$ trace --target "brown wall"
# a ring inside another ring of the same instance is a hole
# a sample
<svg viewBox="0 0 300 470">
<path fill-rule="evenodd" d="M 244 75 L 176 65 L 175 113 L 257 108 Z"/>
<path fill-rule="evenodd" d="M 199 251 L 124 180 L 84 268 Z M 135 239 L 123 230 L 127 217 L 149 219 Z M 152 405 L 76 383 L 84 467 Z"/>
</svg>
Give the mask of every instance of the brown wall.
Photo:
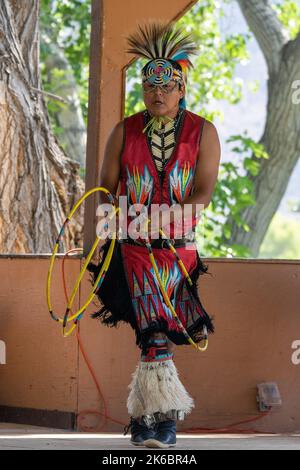
<svg viewBox="0 0 300 470">
<path fill-rule="evenodd" d="M 256 384 L 265 381 L 277 381 L 283 400 L 283 407 L 272 411 L 271 415 L 251 426 L 257 429 L 275 432 L 300 431 L 299 391 L 300 387 L 300 365 L 294 365 L 291 361 L 293 341 L 300 340 L 299 291 L 300 263 L 285 261 L 275 262 L 207 259 L 212 276 L 202 276 L 200 283 L 200 294 L 205 307 L 215 318 L 216 332 L 210 339 L 208 351 L 202 354 L 189 346 L 175 347 L 175 361 L 183 382 L 196 401 L 196 408 L 188 419 L 180 428 L 223 426 L 258 414 L 255 398 Z M 49 317 L 45 301 L 45 283 L 49 261 L 47 257 L 19 257 L 8 259 L 3 256 L 0 260 L 1 285 L 0 290 L 0 340 L 5 341 L 7 350 L 7 365 L 0 365 L 0 405 L 75 412 L 91 408 L 101 411 L 100 400 L 94 384 L 78 350 L 75 336 L 66 339 L 62 337 L 60 327 Z M 139 349 L 135 346 L 134 333 L 126 324 L 117 329 L 108 329 L 87 317 L 81 321 L 81 336 L 107 402 L 110 416 L 125 423 L 128 421 L 126 402 L 130 380 L 139 358 Z M 57 312 L 63 312 L 65 304 L 60 279 L 60 261 L 58 261 L 54 280 L 53 303 Z M 79 271 L 80 259 L 71 259 L 67 265 L 67 277 L 70 289 Z M 109 422 L 103 430 L 120 432 L 123 427 Z M 81 303 L 85 299 L 90 285 L 86 278 L 81 294 Z"/>
</svg>

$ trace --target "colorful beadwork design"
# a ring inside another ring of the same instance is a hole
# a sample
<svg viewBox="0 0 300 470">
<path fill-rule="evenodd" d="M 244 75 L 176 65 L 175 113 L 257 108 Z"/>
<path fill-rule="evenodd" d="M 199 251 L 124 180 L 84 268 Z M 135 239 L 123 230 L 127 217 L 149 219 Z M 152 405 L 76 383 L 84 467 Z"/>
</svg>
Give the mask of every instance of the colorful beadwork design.
<svg viewBox="0 0 300 470">
<path fill-rule="evenodd" d="M 156 320 L 162 315 L 168 322 L 172 322 L 172 315 L 169 308 L 166 306 L 152 267 L 150 270 L 151 280 L 148 278 L 149 274 L 143 269 L 142 279 L 138 279 L 138 275 L 132 270 L 133 299 L 132 300 L 139 328 L 143 330 L 147 329 L 150 323 Z M 194 300 L 189 293 L 185 286 L 182 274 L 175 262 L 170 265 L 167 263 L 163 266 L 158 268 L 165 289 L 176 311 L 179 312 L 186 326 L 192 325 L 196 320 L 200 313 Z"/>
<path fill-rule="evenodd" d="M 127 195 L 129 204 L 139 204 L 148 205 L 151 200 L 151 197 L 154 187 L 153 177 L 151 175 L 146 164 L 144 168 L 143 174 L 140 174 L 138 168 L 135 164 L 133 167 L 133 173 L 130 173 L 127 165 L 126 167 L 127 179 L 126 183 L 127 189 Z"/>
<path fill-rule="evenodd" d="M 179 203 L 183 201 L 187 197 L 188 197 L 192 188 L 193 180 L 193 170 L 191 167 L 189 162 L 185 162 L 183 168 L 178 169 L 178 163 L 177 161 L 169 176 L 169 184 L 170 196 L 173 203 Z"/>
<path fill-rule="evenodd" d="M 121 245 L 123 259 L 123 263 L 130 292 L 131 302 L 134 312 L 136 329 L 141 335 L 146 331 L 158 327 L 159 331 L 163 331 L 164 326 L 168 325 L 168 331 L 169 339 L 177 344 L 182 344 L 181 331 L 163 297 L 150 260 L 146 257 L 147 249 L 141 246 L 133 246 L 125 243 Z M 184 327 L 191 329 L 197 325 L 201 326 L 206 320 L 206 313 L 198 298 L 194 296 L 183 273 L 170 250 L 160 249 L 155 249 L 155 257 L 158 271 L 165 289 L 173 307 Z M 178 248 L 180 258 L 182 258 L 188 272 L 194 272 L 197 261 L 197 253 L 188 251 L 183 248 Z"/>
<path fill-rule="evenodd" d="M 162 281 L 165 290 L 172 303 L 173 307 L 175 307 L 174 302 L 175 297 L 176 299 L 176 292 L 180 281 L 182 277 L 180 270 L 178 267 L 177 263 L 174 262 L 172 266 L 166 264 L 162 267 L 158 267 L 158 271 Z M 152 267 L 150 271 L 153 276 L 154 282 L 155 282 L 164 311 L 167 318 L 172 319 L 172 314 L 170 310 L 166 305 L 160 290 L 158 282 Z"/>
<path fill-rule="evenodd" d="M 146 67 L 144 72 L 143 81 L 146 81 L 153 85 L 165 85 L 172 80 L 174 70 L 172 64 L 168 60 L 162 59 L 157 59 L 148 63 Z"/>
<path fill-rule="evenodd" d="M 168 344 L 166 339 L 150 339 L 148 342 L 148 346 L 146 352 L 143 352 L 141 356 L 141 361 L 144 362 L 163 362 L 169 360 L 173 358 L 173 353 L 168 352 Z"/>
</svg>

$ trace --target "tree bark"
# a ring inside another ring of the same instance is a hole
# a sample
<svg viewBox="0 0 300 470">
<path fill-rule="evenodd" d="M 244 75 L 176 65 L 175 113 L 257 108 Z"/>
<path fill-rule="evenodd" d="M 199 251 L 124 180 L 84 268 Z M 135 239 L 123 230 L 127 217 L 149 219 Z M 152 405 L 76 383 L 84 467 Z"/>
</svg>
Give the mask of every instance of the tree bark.
<svg viewBox="0 0 300 470">
<path fill-rule="evenodd" d="M 268 0 L 238 0 L 239 4 L 247 22 L 259 43 L 266 59 L 269 71 L 267 116 L 264 131 L 260 141 L 265 147 L 270 156 L 268 160 L 262 159 L 259 174 L 255 177 L 247 173 L 248 178 L 253 181 L 256 204 L 245 208 L 240 215 L 250 227 L 250 231 L 246 232 L 238 226 L 229 214 L 227 222 L 232 228 L 230 240 L 222 239 L 226 245 L 240 244 L 249 248 L 253 257 L 258 255 L 260 247 L 268 228 L 286 190 L 291 175 L 300 155 L 300 130 L 299 105 L 293 103 L 292 97 L 294 90 L 291 84 L 300 77 L 300 33 L 295 40 L 288 40 L 284 35 L 279 22 Z"/>
<path fill-rule="evenodd" d="M 86 134 L 86 128 L 83 117 L 78 97 L 78 91 L 76 81 L 71 67 L 66 58 L 56 44 L 51 45 L 51 52 L 45 61 L 46 72 L 49 84 L 53 85 L 51 91 L 63 99 L 68 103 L 61 106 L 55 114 L 54 118 L 57 123 L 64 131 L 60 137 L 60 143 L 63 145 L 67 155 L 73 160 L 77 161 L 83 169 L 85 166 Z M 58 83 L 53 73 L 56 69 L 63 73 Z"/>
<path fill-rule="evenodd" d="M 39 0 L 26 0 L 26 2 L 16 2 L 12 0 L 1 0 L 0 5 L 0 137 L 1 146 L 0 155 L 1 170 L 0 175 L 0 245 L 2 253 L 47 253 L 51 252 L 59 230 L 68 212 L 84 190 L 84 184 L 78 173 L 79 165 L 66 157 L 51 132 L 48 116 L 43 97 L 33 89 L 40 89 L 39 62 Z M 72 248 L 82 237 L 83 208 L 76 215 L 76 222 L 66 234 L 66 246 Z"/>
</svg>

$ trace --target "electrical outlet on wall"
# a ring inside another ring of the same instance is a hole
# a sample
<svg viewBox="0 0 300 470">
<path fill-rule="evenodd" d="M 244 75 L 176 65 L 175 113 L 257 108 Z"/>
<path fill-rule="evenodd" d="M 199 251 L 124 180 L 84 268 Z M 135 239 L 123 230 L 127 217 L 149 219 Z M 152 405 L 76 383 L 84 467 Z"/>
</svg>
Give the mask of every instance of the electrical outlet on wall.
<svg viewBox="0 0 300 470">
<path fill-rule="evenodd" d="M 259 407 L 259 411 L 268 411 L 272 407 L 281 406 L 282 402 L 279 390 L 276 382 L 269 382 L 257 384 L 257 400 Z"/>
</svg>

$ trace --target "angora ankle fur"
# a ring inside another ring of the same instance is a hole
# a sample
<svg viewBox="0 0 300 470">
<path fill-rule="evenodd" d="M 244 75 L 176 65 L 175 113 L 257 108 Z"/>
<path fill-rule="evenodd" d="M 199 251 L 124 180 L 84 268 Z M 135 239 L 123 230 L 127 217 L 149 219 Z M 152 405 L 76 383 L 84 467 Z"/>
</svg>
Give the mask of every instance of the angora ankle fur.
<svg viewBox="0 0 300 470">
<path fill-rule="evenodd" d="M 171 410 L 180 410 L 188 414 L 194 406 L 194 402 L 192 397 L 188 393 L 179 379 L 177 370 L 172 359 L 162 362 L 140 362 L 132 376 L 132 381 L 129 387 L 130 391 L 127 402 L 128 413 L 132 416 L 136 418 L 146 415 L 150 415 L 157 412 L 166 413 Z"/>
</svg>

